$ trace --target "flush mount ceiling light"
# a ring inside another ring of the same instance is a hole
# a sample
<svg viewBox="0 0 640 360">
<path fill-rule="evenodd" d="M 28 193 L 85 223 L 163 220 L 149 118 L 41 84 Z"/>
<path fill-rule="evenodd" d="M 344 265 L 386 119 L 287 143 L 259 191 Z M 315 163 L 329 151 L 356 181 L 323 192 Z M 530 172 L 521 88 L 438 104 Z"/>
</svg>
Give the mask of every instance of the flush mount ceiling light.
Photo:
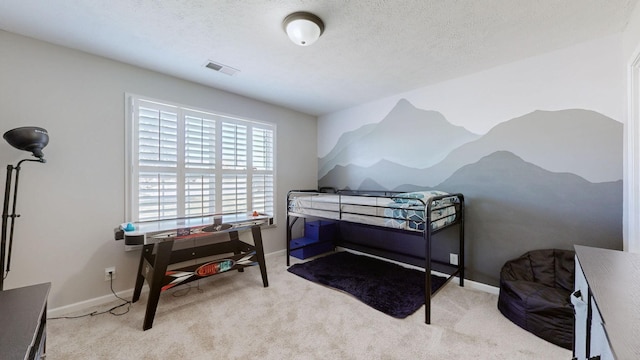
<svg viewBox="0 0 640 360">
<path fill-rule="evenodd" d="M 287 16 L 283 21 L 283 28 L 293 42 L 298 45 L 303 46 L 308 46 L 314 43 L 324 31 L 324 22 L 317 16 L 307 12 L 296 12 Z"/>
</svg>

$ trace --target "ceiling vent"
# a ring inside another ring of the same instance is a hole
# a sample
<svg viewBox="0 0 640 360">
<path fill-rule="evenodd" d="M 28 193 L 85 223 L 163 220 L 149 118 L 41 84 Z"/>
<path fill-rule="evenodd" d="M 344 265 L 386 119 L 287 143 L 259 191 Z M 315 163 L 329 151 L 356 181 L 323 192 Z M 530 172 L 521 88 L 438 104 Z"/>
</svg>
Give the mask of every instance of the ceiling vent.
<svg viewBox="0 0 640 360">
<path fill-rule="evenodd" d="M 208 61 L 205 65 L 205 67 L 224 74 L 232 76 L 239 72 L 240 70 L 233 68 L 229 66 L 218 63 L 212 61 Z"/>
</svg>

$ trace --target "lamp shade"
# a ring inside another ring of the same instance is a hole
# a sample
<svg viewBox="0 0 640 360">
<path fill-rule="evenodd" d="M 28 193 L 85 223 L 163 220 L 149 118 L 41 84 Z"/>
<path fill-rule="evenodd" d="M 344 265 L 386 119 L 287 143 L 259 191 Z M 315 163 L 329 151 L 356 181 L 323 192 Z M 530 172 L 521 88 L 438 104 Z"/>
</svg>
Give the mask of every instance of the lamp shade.
<svg viewBox="0 0 640 360">
<path fill-rule="evenodd" d="M 42 159 L 44 155 L 42 149 L 49 143 L 49 138 L 47 130 L 39 127 L 20 127 L 7 131 L 3 136 L 8 143 L 19 150 L 30 151 L 37 158 Z"/>
<path fill-rule="evenodd" d="M 297 12 L 289 15 L 284 19 L 283 24 L 284 29 L 291 41 L 300 46 L 308 46 L 314 43 L 324 31 L 324 24 L 320 18 L 313 14 L 305 12 Z"/>
</svg>

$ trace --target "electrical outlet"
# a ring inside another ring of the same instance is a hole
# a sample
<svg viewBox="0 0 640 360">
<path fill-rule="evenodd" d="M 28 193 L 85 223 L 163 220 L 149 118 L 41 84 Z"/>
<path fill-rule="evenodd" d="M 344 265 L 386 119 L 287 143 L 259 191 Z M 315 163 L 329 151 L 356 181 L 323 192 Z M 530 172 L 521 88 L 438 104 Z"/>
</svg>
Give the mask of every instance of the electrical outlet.
<svg viewBox="0 0 640 360">
<path fill-rule="evenodd" d="M 109 268 L 105 268 L 105 281 L 109 281 L 112 279 L 116 279 L 116 271 L 115 267 L 107 267 Z"/>
<path fill-rule="evenodd" d="M 450 253 L 450 264 L 453 265 L 458 265 L 458 254 L 452 253 Z"/>
</svg>

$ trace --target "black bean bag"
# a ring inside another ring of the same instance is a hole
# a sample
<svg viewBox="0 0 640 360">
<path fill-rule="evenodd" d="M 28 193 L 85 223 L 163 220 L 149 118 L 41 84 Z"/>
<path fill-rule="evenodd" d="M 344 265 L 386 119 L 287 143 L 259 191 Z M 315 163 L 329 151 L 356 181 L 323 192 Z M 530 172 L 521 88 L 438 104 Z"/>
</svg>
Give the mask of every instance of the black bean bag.
<svg viewBox="0 0 640 360">
<path fill-rule="evenodd" d="M 530 251 L 518 258 L 506 262 L 501 271 L 498 308 L 503 315 L 522 328 L 550 342 L 567 349 L 572 349 L 574 325 L 574 313 L 570 298 L 574 285 L 574 252 L 568 250 L 547 249 Z"/>
</svg>

